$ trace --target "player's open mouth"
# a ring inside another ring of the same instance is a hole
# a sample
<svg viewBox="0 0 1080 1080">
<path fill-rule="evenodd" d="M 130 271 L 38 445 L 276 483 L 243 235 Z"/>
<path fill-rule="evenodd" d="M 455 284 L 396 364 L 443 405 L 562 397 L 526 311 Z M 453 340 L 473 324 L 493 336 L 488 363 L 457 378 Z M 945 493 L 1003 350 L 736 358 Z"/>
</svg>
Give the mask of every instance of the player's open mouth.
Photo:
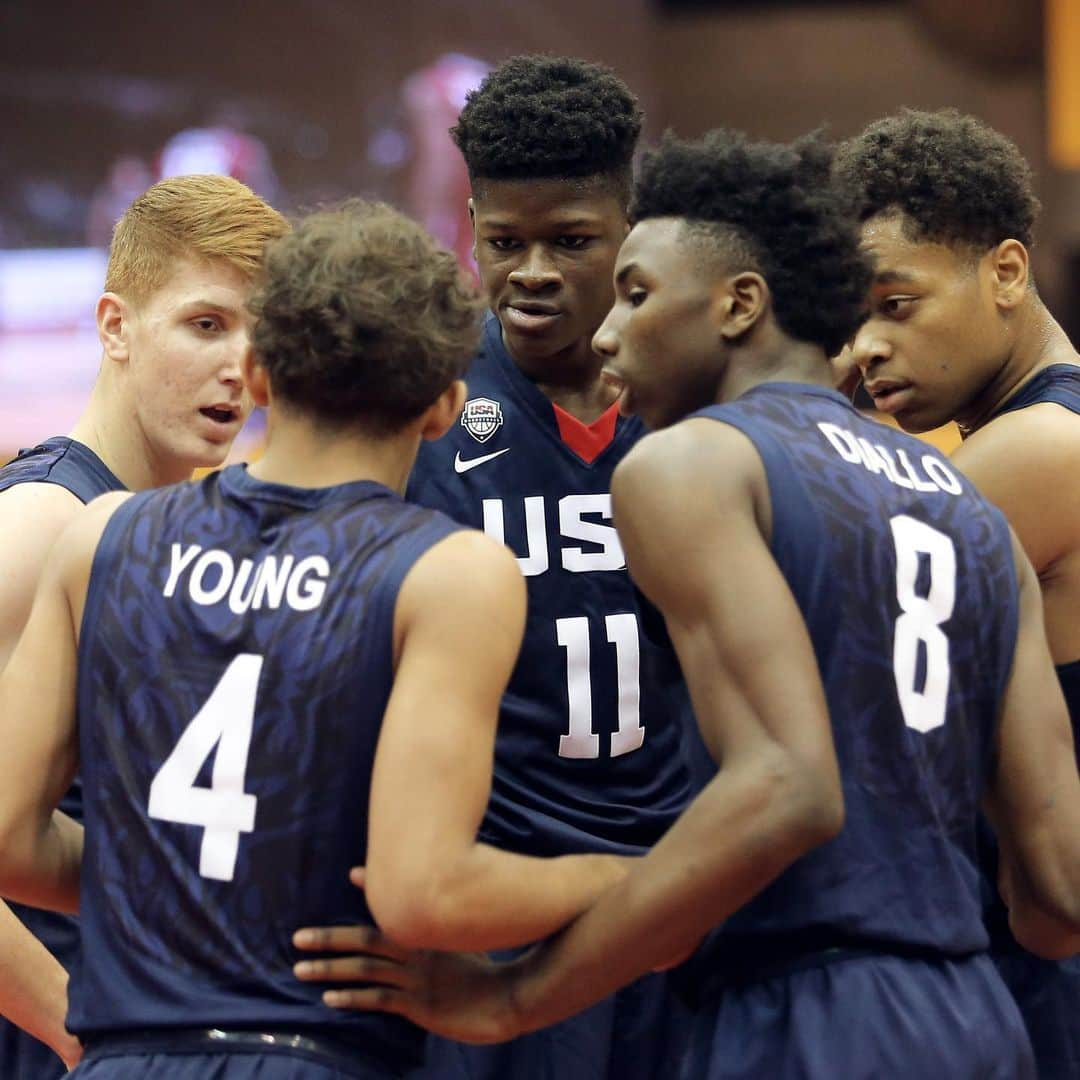
<svg viewBox="0 0 1080 1080">
<path fill-rule="evenodd" d="M 544 331 L 561 316 L 561 312 L 553 306 L 537 302 L 524 301 L 504 306 L 503 311 L 504 319 L 512 328 L 525 333 Z"/>
<path fill-rule="evenodd" d="M 213 406 L 201 408 L 199 411 L 203 415 L 216 423 L 225 424 L 231 423 L 238 417 L 239 413 L 237 409 L 227 406 Z"/>
<path fill-rule="evenodd" d="M 912 384 L 907 382 L 878 381 L 867 384 L 866 388 L 878 410 L 885 413 L 893 413 L 897 411 L 910 401 L 914 391 Z"/>
</svg>

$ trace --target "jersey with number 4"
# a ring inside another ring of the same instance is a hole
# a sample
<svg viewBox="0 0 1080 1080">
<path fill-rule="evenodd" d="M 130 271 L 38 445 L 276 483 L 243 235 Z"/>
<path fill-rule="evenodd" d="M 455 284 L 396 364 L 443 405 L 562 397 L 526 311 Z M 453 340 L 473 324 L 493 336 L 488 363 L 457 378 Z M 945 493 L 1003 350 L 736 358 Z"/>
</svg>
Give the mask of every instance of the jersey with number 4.
<svg viewBox="0 0 1080 1080">
<path fill-rule="evenodd" d="M 371 922 L 362 894 L 348 880 L 349 869 L 365 860 L 369 789 L 375 749 L 392 682 L 392 629 L 399 586 L 420 555 L 460 526 L 369 481 L 311 490 L 263 483 L 238 465 L 198 482 L 133 496 L 108 522 L 93 561 L 79 649 L 78 716 L 87 819 L 81 902 L 83 953 L 71 979 L 69 1027 L 80 1034 L 161 1027 L 317 1027 L 353 1044 L 394 1071 L 413 1065 L 422 1055 L 423 1033 L 398 1018 L 333 1011 L 320 1002 L 320 988 L 296 981 L 291 934 L 301 926 Z"/>
<path fill-rule="evenodd" d="M 541 856 L 592 850 L 635 852 L 654 843 L 684 807 L 689 788 L 680 745 L 683 702 L 680 676 L 671 650 L 645 630 L 612 521 L 610 487 L 613 469 L 644 433 L 639 421 L 618 417 L 609 443 L 589 462 L 564 441 L 553 404 L 515 365 L 503 346 L 498 320 L 488 316 L 481 349 L 466 376 L 469 395 L 460 423 L 441 440 L 422 446 L 407 492 L 410 499 L 441 511 L 506 543 L 517 557 L 528 586 L 528 615 L 524 642 L 500 712 L 492 795 L 480 836 L 499 847 Z"/>
<path fill-rule="evenodd" d="M 839 393 L 803 384 L 765 384 L 727 404 L 697 413 L 737 428 L 751 440 L 764 463 L 772 509 L 772 552 L 807 622 L 825 689 L 844 791 L 846 818 L 841 835 L 803 857 L 727 922 L 720 937 L 735 946 L 749 935 L 820 932 L 836 938 L 900 943 L 958 954 L 986 948 L 975 849 L 976 817 L 991 761 L 999 706 L 1012 663 L 1018 621 L 1017 588 L 1010 536 L 1005 520 L 933 447 L 859 414 Z"/>
</svg>

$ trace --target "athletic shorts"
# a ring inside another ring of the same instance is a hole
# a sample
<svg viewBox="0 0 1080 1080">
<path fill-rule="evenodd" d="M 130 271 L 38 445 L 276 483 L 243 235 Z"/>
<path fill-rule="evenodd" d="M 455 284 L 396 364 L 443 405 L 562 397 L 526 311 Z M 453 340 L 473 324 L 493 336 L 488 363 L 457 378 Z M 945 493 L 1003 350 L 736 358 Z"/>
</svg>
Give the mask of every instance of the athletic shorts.
<svg viewBox="0 0 1080 1080">
<path fill-rule="evenodd" d="M 987 955 L 940 961 L 850 951 L 847 956 L 738 986 L 721 987 L 706 993 L 696 1014 L 691 1044 L 680 1075 L 686 1080 L 926 1080 L 1036 1080 L 1032 1052 L 1019 1010 Z"/>
</svg>

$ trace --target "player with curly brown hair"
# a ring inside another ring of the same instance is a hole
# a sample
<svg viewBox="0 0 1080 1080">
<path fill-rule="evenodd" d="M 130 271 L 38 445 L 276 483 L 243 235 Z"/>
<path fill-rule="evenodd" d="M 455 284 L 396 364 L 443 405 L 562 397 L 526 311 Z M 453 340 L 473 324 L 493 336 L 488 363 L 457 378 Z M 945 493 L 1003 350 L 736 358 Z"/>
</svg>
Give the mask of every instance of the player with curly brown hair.
<svg viewBox="0 0 1080 1080">
<path fill-rule="evenodd" d="M 420 226 L 383 204 L 354 203 L 310 216 L 270 248 L 251 307 L 257 317 L 243 372 L 252 397 L 269 410 L 267 451 L 254 466 L 231 466 L 196 483 L 99 499 L 66 529 L 43 575 L 29 624 L 0 682 L 5 768 L 0 794 L 0 889 L 27 903 L 80 912 L 82 959 L 71 979 L 68 1025 L 87 1045 L 80 1072 L 87 1077 L 382 1078 L 401 1075 L 423 1059 L 424 1034 L 409 1024 L 331 1011 L 293 973 L 292 929 L 311 922 L 380 924 L 399 941 L 430 948 L 492 948 L 529 942 L 562 926 L 625 872 L 621 859 L 599 854 L 549 861 L 501 852 L 475 840 L 488 797 L 498 704 L 521 640 L 526 593 L 514 559 L 501 544 L 401 497 L 418 446 L 456 423 L 465 391 L 460 377 L 479 337 L 479 302 L 450 253 L 438 249 Z M 85 833 L 55 807 L 77 762 L 86 775 Z M 367 893 L 349 884 L 349 869 L 366 861 Z"/>
</svg>

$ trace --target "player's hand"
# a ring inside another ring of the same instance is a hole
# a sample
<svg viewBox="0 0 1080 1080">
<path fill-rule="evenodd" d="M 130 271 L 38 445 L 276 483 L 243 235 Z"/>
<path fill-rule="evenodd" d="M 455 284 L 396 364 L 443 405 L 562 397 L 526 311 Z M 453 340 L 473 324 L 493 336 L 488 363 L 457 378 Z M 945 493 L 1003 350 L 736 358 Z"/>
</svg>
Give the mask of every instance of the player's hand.
<svg viewBox="0 0 1080 1080">
<path fill-rule="evenodd" d="M 80 1040 L 75 1036 L 65 1031 L 63 1036 L 51 1045 L 51 1049 L 62 1059 L 68 1071 L 74 1069 L 79 1063 L 82 1057 L 84 1048 Z"/>
<path fill-rule="evenodd" d="M 862 379 L 862 373 L 855 360 L 852 348 L 848 345 L 835 357 L 829 361 L 834 387 L 852 402 Z"/>
<path fill-rule="evenodd" d="M 327 990 L 322 997 L 326 1004 L 339 1009 L 396 1013 L 435 1033 L 461 1042 L 492 1043 L 504 1041 L 517 1034 L 511 990 L 513 964 L 497 964 L 483 954 L 460 954 L 410 950 L 399 947 L 374 927 L 364 926 L 301 929 L 293 938 L 298 949 L 317 952 L 346 952 L 353 955 L 300 961 L 293 970 L 298 978 L 307 982 L 357 983 L 362 985 Z"/>
</svg>

